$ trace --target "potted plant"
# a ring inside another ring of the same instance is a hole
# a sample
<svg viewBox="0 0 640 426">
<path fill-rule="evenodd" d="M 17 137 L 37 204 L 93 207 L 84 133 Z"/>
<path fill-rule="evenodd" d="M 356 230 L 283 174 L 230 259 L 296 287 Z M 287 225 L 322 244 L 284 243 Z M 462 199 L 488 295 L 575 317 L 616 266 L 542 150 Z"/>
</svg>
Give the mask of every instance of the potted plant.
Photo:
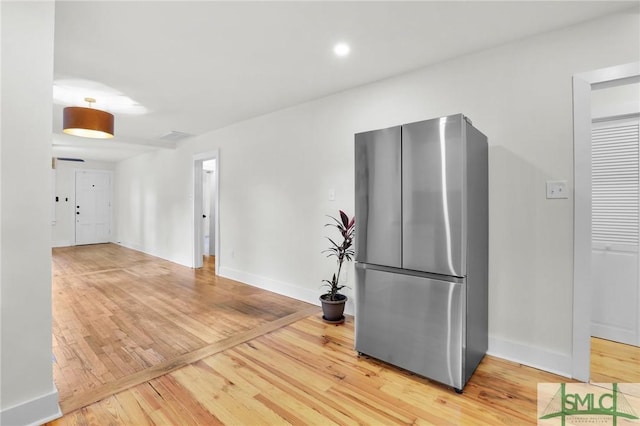
<svg viewBox="0 0 640 426">
<path fill-rule="evenodd" d="M 340 232 L 341 238 L 336 242 L 331 237 L 326 237 L 332 245 L 322 253 L 328 253 L 326 257 L 335 257 L 337 260 L 337 273 L 334 273 L 331 280 L 323 280 L 323 286 L 328 287 L 328 291 L 324 294 L 320 296 L 323 312 L 323 318 L 326 322 L 338 324 L 344 322 L 344 318 L 343 311 L 348 297 L 338 292 L 346 286 L 340 284 L 340 276 L 344 261 L 352 261 L 355 253 L 353 246 L 353 240 L 355 232 L 355 217 L 350 219 L 344 211 L 339 210 L 340 219 L 329 216 L 334 222 L 324 225 L 330 227 L 334 227 Z"/>
</svg>

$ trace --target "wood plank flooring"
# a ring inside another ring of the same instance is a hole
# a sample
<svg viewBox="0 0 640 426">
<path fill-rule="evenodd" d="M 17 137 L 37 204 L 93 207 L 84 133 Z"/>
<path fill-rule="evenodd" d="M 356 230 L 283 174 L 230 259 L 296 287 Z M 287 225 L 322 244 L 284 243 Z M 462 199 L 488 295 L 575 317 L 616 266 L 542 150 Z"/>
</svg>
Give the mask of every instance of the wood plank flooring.
<svg viewBox="0 0 640 426">
<path fill-rule="evenodd" d="M 328 425 L 366 424 L 371 425 L 412 424 L 451 425 L 531 425 L 537 424 L 537 382 L 566 382 L 566 378 L 489 356 L 485 358 L 461 395 L 457 395 L 452 389 L 367 357 L 360 357 L 353 351 L 353 320 L 350 316 L 344 326 L 326 325 L 316 314 L 206 358 L 69 414 L 51 425 L 94 425 L 109 424 L 134 425 L 257 425 L 261 424 Z"/>
<path fill-rule="evenodd" d="M 328 325 L 321 321 L 318 308 L 301 303 L 295 312 L 282 314 L 278 319 L 269 318 L 235 334 L 179 356 L 179 366 L 166 361 L 141 371 L 138 378 L 129 384 L 126 374 L 119 388 L 113 387 L 110 394 L 85 393 L 85 400 L 68 400 L 65 416 L 49 425 L 228 425 L 288 424 L 305 425 L 358 424 L 379 425 L 402 424 L 461 425 L 533 425 L 537 423 L 537 382 L 568 382 L 566 378 L 489 356 L 485 357 L 460 396 L 447 387 L 368 357 L 358 355 L 353 349 L 353 319 L 349 317 L 343 326 Z M 593 338 L 592 375 L 594 382 L 640 382 L 640 349 Z M 178 267 L 173 277 L 193 276 L 186 288 L 202 286 L 224 288 L 224 284 L 201 283 L 210 280 L 204 270 L 198 279 L 198 272 Z M 67 271 L 74 279 L 100 270 L 91 265 L 77 266 L 71 262 L 66 265 Z M 130 254 L 134 265 L 125 268 L 111 267 L 113 273 L 137 268 L 135 252 Z M 171 299 L 159 298 L 147 303 L 174 306 Z M 69 410 L 92 400 L 99 401 L 77 410 Z M 199 322 L 211 326 L 211 321 L 200 317 Z M 155 369 L 145 382 L 144 373 Z M 144 309 L 167 310 L 154 305 Z M 158 272 L 154 267 L 148 267 L 149 273 Z M 62 269 L 65 259 L 58 259 Z M 208 333 L 196 327 L 205 337 Z M 251 295 L 251 288 L 242 290 Z M 162 266 L 172 270 L 172 264 Z"/>
<path fill-rule="evenodd" d="M 53 249 L 53 330 L 54 380 L 58 388 L 62 407 L 75 408 L 90 395 L 112 388 L 114 383 L 153 367 L 174 362 L 180 357 L 294 314 L 309 309 L 312 305 L 213 275 L 213 259 L 210 259 L 202 270 L 194 270 L 148 255 L 112 244 L 95 245 Z"/>
<path fill-rule="evenodd" d="M 591 382 L 598 383 L 640 383 L 640 347 L 633 346 L 610 341 L 598 338 L 591 338 Z"/>
</svg>

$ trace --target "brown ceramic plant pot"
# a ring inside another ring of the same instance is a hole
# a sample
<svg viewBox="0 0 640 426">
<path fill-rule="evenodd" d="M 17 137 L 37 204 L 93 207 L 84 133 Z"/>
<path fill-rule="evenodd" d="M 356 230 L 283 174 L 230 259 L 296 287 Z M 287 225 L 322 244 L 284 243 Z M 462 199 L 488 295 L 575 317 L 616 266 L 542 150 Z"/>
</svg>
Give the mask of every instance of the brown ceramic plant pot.
<svg viewBox="0 0 640 426">
<path fill-rule="evenodd" d="M 345 304 L 347 300 L 347 296 L 340 294 L 336 295 L 337 300 L 333 301 L 331 300 L 327 300 L 328 295 L 324 295 L 320 296 L 320 300 L 322 305 L 323 315 L 323 320 L 328 323 L 335 324 L 340 324 L 345 321 L 344 312 Z"/>
</svg>

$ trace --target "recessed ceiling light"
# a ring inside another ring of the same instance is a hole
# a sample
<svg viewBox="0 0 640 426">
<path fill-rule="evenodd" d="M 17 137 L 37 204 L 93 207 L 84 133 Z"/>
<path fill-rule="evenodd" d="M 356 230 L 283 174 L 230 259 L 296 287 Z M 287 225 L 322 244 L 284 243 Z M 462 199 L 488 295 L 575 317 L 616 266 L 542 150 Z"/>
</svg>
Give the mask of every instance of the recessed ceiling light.
<svg viewBox="0 0 640 426">
<path fill-rule="evenodd" d="M 337 56 L 342 57 L 343 57 L 347 56 L 350 52 L 350 48 L 348 44 L 344 43 L 339 43 L 334 46 L 334 52 Z"/>
</svg>

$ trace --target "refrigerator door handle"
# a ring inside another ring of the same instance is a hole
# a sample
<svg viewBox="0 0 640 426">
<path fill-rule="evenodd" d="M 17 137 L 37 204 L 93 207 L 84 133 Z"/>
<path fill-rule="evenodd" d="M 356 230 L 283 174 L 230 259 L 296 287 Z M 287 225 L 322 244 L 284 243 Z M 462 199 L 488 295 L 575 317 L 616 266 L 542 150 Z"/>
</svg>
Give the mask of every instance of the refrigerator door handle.
<svg viewBox="0 0 640 426">
<path fill-rule="evenodd" d="M 403 275 L 419 277 L 432 279 L 450 282 L 459 283 L 465 282 L 465 277 L 454 276 L 438 274 L 427 272 L 404 269 L 359 262 L 355 262 L 355 268 L 360 269 L 375 270 Z"/>
</svg>

